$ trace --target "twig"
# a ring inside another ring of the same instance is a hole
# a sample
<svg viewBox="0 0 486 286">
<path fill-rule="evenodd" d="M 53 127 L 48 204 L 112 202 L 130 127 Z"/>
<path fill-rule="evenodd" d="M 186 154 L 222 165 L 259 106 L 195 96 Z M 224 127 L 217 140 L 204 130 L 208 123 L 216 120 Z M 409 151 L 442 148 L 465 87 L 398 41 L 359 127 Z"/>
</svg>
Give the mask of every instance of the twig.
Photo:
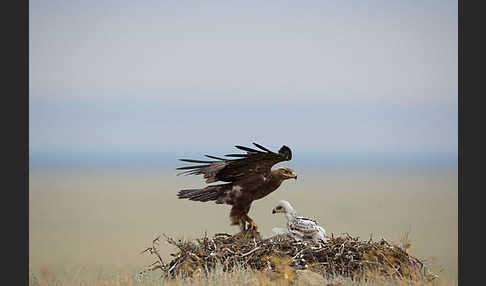
<svg viewBox="0 0 486 286">
<path fill-rule="evenodd" d="M 252 253 L 260 249 L 260 247 L 257 247 L 252 250 L 246 253 L 241 255 L 241 257 L 244 257 L 251 254 Z"/>
</svg>

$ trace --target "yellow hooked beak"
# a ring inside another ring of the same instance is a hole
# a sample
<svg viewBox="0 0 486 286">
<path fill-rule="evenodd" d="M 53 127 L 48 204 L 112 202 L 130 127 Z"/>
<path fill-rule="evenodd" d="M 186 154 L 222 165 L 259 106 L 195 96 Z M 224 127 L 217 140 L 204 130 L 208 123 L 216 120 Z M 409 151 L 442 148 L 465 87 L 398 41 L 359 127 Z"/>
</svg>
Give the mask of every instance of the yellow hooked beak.
<svg viewBox="0 0 486 286">
<path fill-rule="evenodd" d="M 283 209 L 281 209 L 273 208 L 272 210 L 272 214 L 279 213 L 283 213 L 284 212 Z"/>
<path fill-rule="evenodd" d="M 296 181 L 297 177 L 297 174 L 294 172 L 290 173 L 292 174 L 287 174 L 285 175 L 291 178 L 294 178 Z"/>
</svg>

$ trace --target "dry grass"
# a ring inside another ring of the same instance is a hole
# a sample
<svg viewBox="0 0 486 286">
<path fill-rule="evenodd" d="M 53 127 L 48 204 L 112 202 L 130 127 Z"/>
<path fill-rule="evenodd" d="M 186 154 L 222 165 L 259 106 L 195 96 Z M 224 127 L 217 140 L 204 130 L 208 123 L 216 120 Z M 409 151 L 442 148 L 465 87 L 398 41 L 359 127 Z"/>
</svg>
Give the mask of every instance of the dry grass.
<svg viewBox="0 0 486 286">
<path fill-rule="evenodd" d="M 42 275 L 38 277 L 34 275 L 31 276 L 31 286 L 51 286 L 55 285 L 76 286 L 134 286 L 138 285 L 143 286 L 157 286 L 161 285 L 174 286 L 201 286 L 199 285 L 214 286 L 243 285 L 267 286 L 274 285 L 289 285 L 286 283 L 282 283 L 278 280 L 273 279 L 266 276 L 260 272 L 243 268 L 237 268 L 230 272 L 224 272 L 220 266 L 207 277 L 182 277 L 175 279 L 162 279 L 157 275 L 148 275 L 140 279 L 137 276 L 129 274 L 116 274 L 109 278 L 91 279 L 87 280 L 83 279 L 59 279 L 55 275 L 49 276 Z M 337 276 L 326 279 L 321 276 L 311 272 L 305 271 L 297 272 L 296 278 L 291 285 L 300 286 L 322 285 L 333 286 L 376 286 L 380 285 L 391 286 L 416 286 L 420 285 L 427 286 L 455 286 L 459 284 L 453 281 L 417 282 L 409 282 L 401 280 L 393 280 L 380 278 L 372 279 L 365 281 L 357 281 L 347 277 Z"/>
<path fill-rule="evenodd" d="M 50 276 L 63 283 L 57 285 L 139 285 L 134 277 L 141 267 L 152 262 L 148 257 L 139 254 L 143 246 L 160 232 L 179 238 L 194 239 L 206 233 L 210 236 L 220 232 L 233 233 L 237 230 L 230 226 L 228 217 L 229 209 L 224 206 L 205 203 L 177 200 L 175 194 L 180 187 L 193 187 L 202 185 L 199 177 L 181 177 L 155 170 L 150 172 L 124 171 L 101 172 L 88 170 L 81 172 L 32 172 L 30 176 L 29 211 L 29 262 L 31 277 L 35 276 L 42 283 L 42 268 L 50 268 Z M 378 240 L 382 237 L 389 241 L 400 243 L 400 239 L 408 232 L 412 242 L 408 252 L 415 256 L 426 259 L 432 271 L 440 275 L 439 285 L 454 285 L 457 278 L 457 170 L 437 173 L 418 172 L 322 172 L 299 170 L 299 181 L 285 184 L 280 189 L 263 200 L 254 203 L 250 215 L 256 221 L 263 236 L 271 234 L 271 227 L 284 227 L 284 217 L 270 214 L 275 203 L 281 199 L 289 200 L 305 215 L 317 219 L 326 229 L 329 234 L 349 233 L 367 239 L 373 232 L 373 238 Z M 166 244 L 161 246 L 161 255 L 167 260 L 176 248 Z M 218 285 L 217 279 L 206 282 L 180 281 L 180 285 Z M 142 285 L 161 284 L 157 276 L 153 282 L 143 281 Z M 239 273 L 221 273 L 230 279 Z M 343 285 L 354 285 L 347 282 L 343 280 Z M 245 274 L 246 279 L 252 276 Z"/>
</svg>

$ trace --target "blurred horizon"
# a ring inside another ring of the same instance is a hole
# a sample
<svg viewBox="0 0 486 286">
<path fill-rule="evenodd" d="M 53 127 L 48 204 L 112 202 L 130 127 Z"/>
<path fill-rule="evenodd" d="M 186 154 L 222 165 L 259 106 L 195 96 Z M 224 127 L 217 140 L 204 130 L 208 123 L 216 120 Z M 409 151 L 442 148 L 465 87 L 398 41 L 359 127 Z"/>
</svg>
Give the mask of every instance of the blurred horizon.
<svg viewBox="0 0 486 286">
<path fill-rule="evenodd" d="M 142 167 L 174 167 L 180 163 L 176 159 L 187 157 L 204 159 L 204 154 L 220 156 L 238 151 L 233 145 L 252 146 L 253 141 L 276 151 L 283 145 L 289 146 L 293 152 L 292 164 L 299 164 L 310 167 L 336 167 L 425 166 L 446 167 L 457 166 L 457 102 L 422 103 L 418 101 L 395 102 L 389 99 L 371 101 L 321 100 L 322 104 L 314 104 L 315 100 L 308 102 L 297 101 L 293 104 L 262 102 L 256 106 L 241 99 L 229 99 L 205 103 L 191 103 L 147 97 L 138 98 L 122 97 L 117 98 L 32 96 L 30 100 L 30 167 Z"/>
<path fill-rule="evenodd" d="M 153 168 L 176 172 L 176 168 L 188 164 L 177 160 L 183 158 L 207 160 L 202 154 L 190 153 L 183 153 L 176 155 L 172 153 L 159 153 L 145 152 L 125 154 L 115 152 L 83 153 L 63 152 L 50 153 L 44 152 L 42 153 L 30 154 L 29 167 L 34 170 L 44 169 L 48 170 L 65 169 L 111 169 L 149 169 Z M 277 165 L 287 165 L 297 169 L 333 169 L 340 170 L 347 168 L 357 170 L 378 170 L 383 168 L 400 170 L 415 169 L 422 170 L 427 169 L 444 170 L 457 169 L 457 158 L 448 154 L 422 154 L 404 155 L 349 153 L 321 153 L 315 154 L 308 152 L 302 154 L 288 162 L 284 162 Z"/>
</svg>

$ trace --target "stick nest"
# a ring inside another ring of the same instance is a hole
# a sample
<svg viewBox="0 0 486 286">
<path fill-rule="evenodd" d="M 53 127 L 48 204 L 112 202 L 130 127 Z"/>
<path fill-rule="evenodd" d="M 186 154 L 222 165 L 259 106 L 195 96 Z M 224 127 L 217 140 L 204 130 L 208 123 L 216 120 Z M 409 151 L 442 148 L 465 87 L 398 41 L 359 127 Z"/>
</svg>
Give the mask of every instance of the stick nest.
<svg viewBox="0 0 486 286">
<path fill-rule="evenodd" d="M 175 240 L 164 235 L 168 243 L 178 248 L 178 252 L 170 255 L 174 258 L 166 264 L 162 259 L 158 250 L 160 236 L 153 240 L 152 246 L 142 251 L 153 255 L 158 259 L 140 274 L 150 271 L 160 270 L 163 277 L 168 278 L 207 275 L 218 267 L 224 271 L 231 271 L 241 267 L 258 271 L 275 281 L 282 277 L 291 282 L 296 278 L 296 274 L 303 271 L 311 271 L 318 274 L 327 279 L 339 276 L 349 277 L 353 279 L 393 279 L 423 281 L 429 281 L 438 277 L 429 271 L 422 261 L 408 254 L 406 250 L 385 240 L 373 241 L 371 237 L 368 241 L 360 241 L 358 237 L 353 237 L 347 234 L 335 237 L 332 235 L 325 244 L 311 241 L 299 241 L 286 234 L 260 239 L 259 233 L 248 233 L 238 237 L 223 233 L 218 233 L 212 238 L 205 236 L 194 241 L 180 240 Z"/>
</svg>

